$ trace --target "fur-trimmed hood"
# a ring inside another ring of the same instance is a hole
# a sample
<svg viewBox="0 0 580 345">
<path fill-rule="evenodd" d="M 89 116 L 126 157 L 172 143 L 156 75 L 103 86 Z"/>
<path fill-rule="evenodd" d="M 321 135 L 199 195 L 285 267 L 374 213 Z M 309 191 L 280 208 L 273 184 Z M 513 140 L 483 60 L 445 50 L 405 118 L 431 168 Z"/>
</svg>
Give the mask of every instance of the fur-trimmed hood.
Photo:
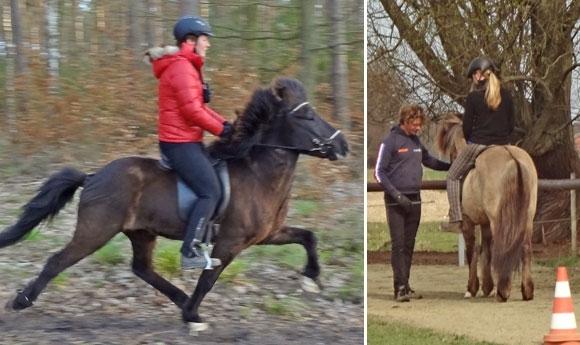
<svg viewBox="0 0 580 345">
<path fill-rule="evenodd" d="M 201 74 L 201 69 L 204 63 L 203 58 L 194 52 L 195 45 L 184 42 L 180 47 L 174 46 L 156 47 L 148 49 L 145 53 L 144 61 L 148 64 L 153 65 L 153 72 L 156 78 L 160 78 L 165 69 L 176 61 L 184 60 L 189 61 Z"/>
<path fill-rule="evenodd" d="M 163 47 L 156 47 L 148 49 L 144 54 L 145 56 L 143 60 L 146 64 L 151 65 L 153 60 L 159 59 L 167 55 L 171 55 L 175 54 L 180 51 L 179 47 L 175 46 L 167 46 Z"/>
</svg>

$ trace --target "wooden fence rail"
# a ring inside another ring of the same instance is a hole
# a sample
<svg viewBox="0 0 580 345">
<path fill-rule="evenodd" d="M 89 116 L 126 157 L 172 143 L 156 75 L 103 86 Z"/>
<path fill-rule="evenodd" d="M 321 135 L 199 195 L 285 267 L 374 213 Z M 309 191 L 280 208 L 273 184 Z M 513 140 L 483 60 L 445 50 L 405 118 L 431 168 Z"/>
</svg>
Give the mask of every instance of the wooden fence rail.
<svg viewBox="0 0 580 345">
<path fill-rule="evenodd" d="M 538 182 L 538 190 L 575 190 L 580 189 L 580 179 L 567 179 L 563 180 L 543 179 L 539 179 Z M 431 181 L 422 181 L 421 189 L 428 190 L 446 190 L 446 181 L 442 180 L 433 180 Z M 377 183 L 367 183 L 367 192 L 382 192 L 383 190 L 381 186 Z"/>
</svg>

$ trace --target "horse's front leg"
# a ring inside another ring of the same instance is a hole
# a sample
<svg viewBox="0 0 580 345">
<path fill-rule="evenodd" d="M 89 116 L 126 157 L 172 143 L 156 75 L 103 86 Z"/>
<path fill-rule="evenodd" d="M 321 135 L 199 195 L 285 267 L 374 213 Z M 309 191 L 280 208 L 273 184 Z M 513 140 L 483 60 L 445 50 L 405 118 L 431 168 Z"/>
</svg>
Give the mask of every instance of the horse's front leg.
<svg viewBox="0 0 580 345">
<path fill-rule="evenodd" d="M 464 297 L 466 298 L 475 297 L 479 289 L 479 280 L 477 275 L 478 253 L 476 249 L 475 227 L 469 220 L 464 220 L 462 226 L 462 231 L 464 239 L 466 246 L 466 250 L 465 248 L 467 262 L 469 269 L 468 281 L 467 286 L 467 290 Z"/>
<path fill-rule="evenodd" d="M 182 309 L 182 318 L 184 322 L 189 323 L 190 330 L 197 332 L 198 331 L 204 331 L 208 329 L 208 323 L 203 322 L 198 312 L 199 306 L 206 295 L 212 288 L 223 270 L 223 266 L 218 266 L 211 270 L 204 270 L 198 280 L 196 287 L 192 296 L 187 300 Z M 211 256 L 215 257 L 217 256 L 213 255 Z"/>
<path fill-rule="evenodd" d="M 277 232 L 271 234 L 258 244 L 262 245 L 265 244 L 281 245 L 286 244 L 300 244 L 305 248 L 307 255 L 307 261 L 305 267 L 301 273 L 304 277 L 301 282 L 302 287 L 305 291 L 318 293 L 322 287 L 322 285 L 319 280 L 320 270 L 317 248 L 317 236 L 311 231 L 306 229 L 295 227 L 285 226 Z"/>
<path fill-rule="evenodd" d="M 198 312 L 199 306 L 209 291 L 212 289 L 220 274 L 245 247 L 221 243 L 218 241 L 212 252 L 212 257 L 221 259 L 222 265 L 210 270 L 203 270 L 198 280 L 193 294 L 185 303 L 182 308 L 182 317 L 183 321 L 189 324 L 190 330 L 195 332 L 207 330 L 208 328 L 208 324 L 203 322 Z"/>
</svg>

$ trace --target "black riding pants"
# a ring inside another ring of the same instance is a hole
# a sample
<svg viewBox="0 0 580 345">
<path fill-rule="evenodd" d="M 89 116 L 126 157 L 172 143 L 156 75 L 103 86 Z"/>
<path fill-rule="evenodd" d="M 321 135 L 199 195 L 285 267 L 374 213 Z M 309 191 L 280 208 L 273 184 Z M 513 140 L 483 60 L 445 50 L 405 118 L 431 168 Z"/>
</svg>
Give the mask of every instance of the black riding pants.
<svg viewBox="0 0 580 345">
<path fill-rule="evenodd" d="M 413 254 L 417 231 L 419 226 L 421 215 L 421 202 L 420 194 L 405 194 L 413 202 L 417 202 L 412 205 L 411 209 L 408 213 L 400 206 L 396 203 L 395 199 L 385 193 L 385 200 L 387 220 L 389 228 L 391 240 L 391 264 L 393 272 L 393 283 L 395 295 L 400 287 L 403 286 L 408 290 L 410 289 L 409 280 Z"/>
<path fill-rule="evenodd" d="M 167 158 L 175 171 L 178 175 L 195 193 L 198 197 L 189 216 L 183 244 L 181 248 L 181 253 L 188 257 L 192 255 L 192 243 L 194 239 L 202 241 L 207 227 L 207 223 L 214 213 L 219 201 L 220 186 L 219 181 L 203 143 L 199 142 L 191 143 L 174 143 L 160 142 L 159 144 L 161 153 Z"/>
</svg>

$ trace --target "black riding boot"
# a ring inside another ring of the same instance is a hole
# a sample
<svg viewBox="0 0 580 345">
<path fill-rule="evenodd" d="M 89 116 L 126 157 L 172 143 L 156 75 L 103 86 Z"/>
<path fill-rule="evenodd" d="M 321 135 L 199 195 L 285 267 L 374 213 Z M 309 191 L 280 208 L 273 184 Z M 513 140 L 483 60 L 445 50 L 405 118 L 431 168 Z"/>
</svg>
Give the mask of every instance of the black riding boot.
<svg viewBox="0 0 580 345">
<path fill-rule="evenodd" d="M 214 267 L 221 265 L 221 260 L 214 258 L 210 258 L 209 254 L 208 247 L 203 241 L 206 235 L 208 224 L 205 217 L 202 217 L 199 221 L 194 229 L 188 229 L 184 239 L 184 243 L 181 250 L 182 254 L 181 259 L 181 266 L 182 270 L 198 268 L 211 269 Z"/>
</svg>

